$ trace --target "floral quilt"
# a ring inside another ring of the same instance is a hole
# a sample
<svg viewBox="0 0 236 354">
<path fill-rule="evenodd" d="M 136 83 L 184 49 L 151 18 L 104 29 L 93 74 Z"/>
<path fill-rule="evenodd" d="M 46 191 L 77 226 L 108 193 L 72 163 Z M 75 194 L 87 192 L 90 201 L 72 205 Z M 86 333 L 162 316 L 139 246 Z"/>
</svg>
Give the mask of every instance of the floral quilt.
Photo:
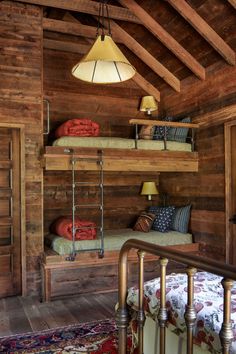
<svg viewBox="0 0 236 354">
<path fill-rule="evenodd" d="M 222 353 L 221 345 L 219 337 L 219 333 L 223 319 L 223 289 L 221 283 L 222 278 L 213 274 L 205 272 L 197 272 L 194 278 L 194 305 L 197 315 L 196 323 L 194 329 L 194 342 L 203 348 L 215 354 Z M 168 313 L 168 327 L 178 335 L 182 335 L 186 330 L 186 326 L 184 318 L 184 314 L 187 301 L 187 274 L 173 274 L 166 277 L 166 306 Z M 145 282 L 144 291 L 144 307 L 146 314 L 155 319 L 159 311 L 160 285 L 160 278 Z M 233 333 L 234 337 L 230 353 L 236 353 L 236 283 L 234 283 L 231 300 L 231 317 Z M 138 310 L 138 289 L 132 286 L 128 293 L 127 302 L 133 310 Z"/>
</svg>

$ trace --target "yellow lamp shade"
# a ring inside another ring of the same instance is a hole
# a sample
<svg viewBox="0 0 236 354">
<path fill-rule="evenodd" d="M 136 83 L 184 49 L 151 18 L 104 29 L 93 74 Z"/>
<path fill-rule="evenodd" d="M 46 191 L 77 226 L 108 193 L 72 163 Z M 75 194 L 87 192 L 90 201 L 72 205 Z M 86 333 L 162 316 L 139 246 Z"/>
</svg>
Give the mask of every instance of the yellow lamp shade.
<svg viewBox="0 0 236 354">
<path fill-rule="evenodd" d="M 145 111 L 149 115 L 152 113 L 150 112 L 157 110 L 157 104 L 155 98 L 152 96 L 143 96 L 141 102 L 140 107 L 140 111 Z"/>
<path fill-rule="evenodd" d="M 99 35 L 87 55 L 84 56 L 81 61 L 74 66 L 72 70 L 72 75 L 81 80 L 94 83 L 106 84 L 107 83 L 114 83 L 118 82 L 125 81 L 133 77 L 136 72 L 135 69 L 129 62 L 117 46 L 109 35 Z"/>
<path fill-rule="evenodd" d="M 159 193 L 159 192 L 156 186 L 156 183 L 152 181 L 150 182 L 143 182 L 142 190 L 141 191 L 141 195 L 146 195 L 148 196 L 148 200 L 151 200 L 151 196 L 154 195 L 160 194 Z"/>
</svg>

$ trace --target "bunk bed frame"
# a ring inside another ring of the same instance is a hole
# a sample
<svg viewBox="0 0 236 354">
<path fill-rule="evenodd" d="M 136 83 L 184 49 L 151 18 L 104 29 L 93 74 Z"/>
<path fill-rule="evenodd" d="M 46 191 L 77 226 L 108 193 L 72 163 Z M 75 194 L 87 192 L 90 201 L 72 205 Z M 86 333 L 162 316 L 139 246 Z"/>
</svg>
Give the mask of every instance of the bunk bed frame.
<svg viewBox="0 0 236 354">
<path fill-rule="evenodd" d="M 135 126 L 136 135 L 135 133 L 136 149 L 112 149 L 108 148 L 103 150 L 103 171 L 129 171 L 174 172 L 198 172 L 198 153 L 193 151 L 194 147 L 194 132 L 196 128 L 200 128 L 198 124 L 186 123 L 168 122 L 153 120 L 130 119 L 130 124 Z M 158 150 L 142 150 L 137 148 L 138 132 L 138 126 L 140 125 L 159 126 L 168 127 L 190 128 L 192 132 L 191 138 L 192 152 L 176 151 L 168 151 L 166 147 L 166 130 L 164 130 L 164 135 L 163 139 L 164 143 L 164 149 L 160 151 Z M 90 148 L 53 146 L 46 146 L 46 150 L 44 156 L 44 166 L 46 170 L 71 170 L 71 159 L 72 153 L 75 159 L 76 158 L 80 159 L 76 165 L 76 169 L 81 170 L 95 171 L 99 170 L 99 166 L 91 162 L 89 159 L 96 158 L 99 148 Z"/>
<path fill-rule="evenodd" d="M 69 271 L 79 271 L 86 280 L 91 269 L 91 274 L 105 274 L 110 267 L 114 270 L 112 276 L 116 278 L 117 273 L 118 257 L 119 251 L 106 251 L 104 259 L 103 220 L 103 172 L 108 171 L 146 171 L 159 172 L 163 171 L 170 172 L 198 172 L 198 152 L 167 151 L 166 149 L 162 151 L 152 150 L 140 150 L 136 148 L 131 150 L 123 149 L 104 149 L 90 148 L 47 146 L 44 158 L 44 166 L 46 170 L 68 170 L 72 171 L 72 189 L 73 241 L 73 245 L 75 240 L 75 231 L 74 223 L 76 206 L 74 196 L 76 184 L 74 171 L 78 170 L 83 171 L 97 171 L 100 173 L 101 205 L 100 203 L 101 219 L 100 233 L 101 247 L 98 249 L 87 249 L 86 252 L 76 252 L 74 246 L 72 254 L 60 256 L 55 252 L 47 249 L 42 258 L 42 276 L 43 280 L 42 299 L 48 301 L 56 297 L 68 294 L 89 292 L 110 291 L 117 289 L 116 281 L 114 287 L 109 283 L 103 284 L 94 282 L 94 286 L 83 290 L 83 285 L 75 289 L 73 284 L 68 281 L 68 285 L 64 289 L 60 289 L 60 285 L 65 279 L 65 269 Z M 153 120 L 130 120 L 130 124 L 136 125 L 136 141 L 138 137 L 138 125 L 157 125 L 190 128 L 194 131 L 199 125 L 187 123 L 165 122 Z M 198 252 L 199 246 L 196 242 L 190 244 L 170 246 L 185 252 Z M 146 259 L 150 265 L 156 262 L 156 257 L 151 256 Z M 129 254 L 130 263 L 136 263 L 134 255 Z M 192 149 L 194 146 L 194 132 L 192 135 Z M 100 256 L 100 259 L 97 255 L 97 251 Z M 164 133 L 164 141 L 166 136 Z M 80 275 L 76 278 L 79 279 Z"/>
</svg>

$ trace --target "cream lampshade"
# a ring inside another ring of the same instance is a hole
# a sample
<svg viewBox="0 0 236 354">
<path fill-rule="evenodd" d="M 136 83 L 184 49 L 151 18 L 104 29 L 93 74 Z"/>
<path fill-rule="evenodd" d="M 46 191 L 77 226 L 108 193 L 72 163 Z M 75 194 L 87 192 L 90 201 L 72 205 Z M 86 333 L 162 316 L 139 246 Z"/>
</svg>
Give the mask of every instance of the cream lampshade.
<svg viewBox="0 0 236 354">
<path fill-rule="evenodd" d="M 143 182 L 141 193 L 141 195 L 146 195 L 148 196 L 148 200 L 152 200 L 152 195 L 156 195 L 160 193 L 159 192 L 156 186 L 156 183 L 152 181 L 148 181 L 150 182 Z"/>
<path fill-rule="evenodd" d="M 123 54 L 114 42 L 110 35 L 99 35 L 91 48 L 88 53 L 83 57 L 81 61 L 74 66 L 72 70 L 72 75 L 81 80 L 93 83 L 102 84 L 106 84 L 120 82 L 125 81 L 133 77 L 136 71 Z"/>
<path fill-rule="evenodd" d="M 152 96 L 143 96 L 141 102 L 140 107 L 140 111 L 143 111 L 147 113 L 147 115 L 151 115 L 151 112 L 157 110 L 157 104 L 155 98 Z"/>
</svg>

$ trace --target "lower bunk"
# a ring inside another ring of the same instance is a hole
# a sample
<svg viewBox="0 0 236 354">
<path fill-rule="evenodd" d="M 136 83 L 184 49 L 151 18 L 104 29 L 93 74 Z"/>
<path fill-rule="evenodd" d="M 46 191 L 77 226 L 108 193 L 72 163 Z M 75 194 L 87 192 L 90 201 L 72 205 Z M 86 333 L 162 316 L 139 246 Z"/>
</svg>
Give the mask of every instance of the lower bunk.
<svg viewBox="0 0 236 354">
<path fill-rule="evenodd" d="M 119 330 L 119 354 L 126 354 L 126 341 L 128 324 L 132 331 L 132 353 L 157 354 L 181 354 L 188 353 L 201 354 L 212 353 L 216 354 L 225 353 L 236 353 L 236 282 L 236 267 L 231 266 L 217 261 L 176 251 L 168 247 L 163 247 L 133 239 L 126 242 L 121 249 L 119 261 L 119 302 L 117 314 L 117 323 Z M 139 285 L 128 289 L 127 275 L 128 255 L 130 250 L 138 249 L 139 261 Z M 160 276 L 144 283 L 144 264 L 143 260 L 146 254 L 159 255 Z M 171 260 L 185 265 L 181 272 L 167 275 L 168 265 Z"/>
<path fill-rule="evenodd" d="M 99 240 L 87 240 L 75 242 L 76 256 L 74 260 L 70 257 L 73 249 L 73 242 L 57 235 L 50 234 L 46 236 L 46 249 L 42 261 L 42 272 L 43 282 L 42 297 L 45 302 L 59 297 L 68 296 L 79 294 L 113 291 L 118 290 L 118 270 L 119 252 L 123 244 L 130 238 L 135 237 L 141 240 L 144 239 L 157 244 L 169 246 L 182 251 L 190 253 L 198 251 L 199 245 L 193 242 L 191 233 L 186 234 L 174 231 L 164 233 L 153 230 L 147 233 L 143 232 L 135 231 L 131 229 L 122 229 L 118 230 L 104 230 L 104 257 L 100 259 L 97 252 L 84 252 L 89 248 L 95 248 L 99 246 Z M 136 276 L 137 256 L 136 251 L 129 253 L 129 267 L 128 272 L 130 275 L 129 285 L 134 284 L 137 280 Z M 149 255 L 146 259 L 146 280 L 150 279 L 157 270 L 157 256 Z"/>
</svg>

